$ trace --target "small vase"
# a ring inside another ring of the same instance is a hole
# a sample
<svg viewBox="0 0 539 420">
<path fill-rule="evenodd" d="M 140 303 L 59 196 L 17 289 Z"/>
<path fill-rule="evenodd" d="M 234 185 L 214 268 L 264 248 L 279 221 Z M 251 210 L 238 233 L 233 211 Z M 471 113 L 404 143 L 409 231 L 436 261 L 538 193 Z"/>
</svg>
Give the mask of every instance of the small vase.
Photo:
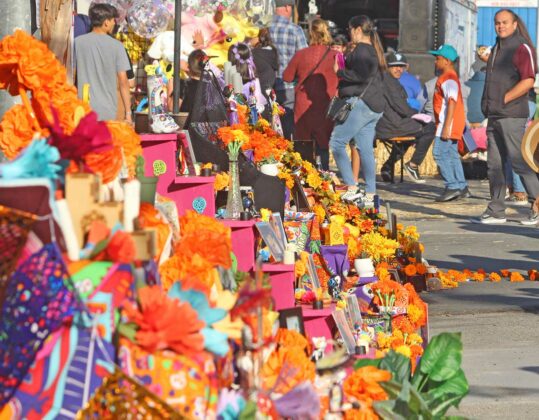
<svg viewBox="0 0 539 420">
<path fill-rule="evenodd" d="M 240 186 L 238 160 L 230 158 L 229 161 L 229 181 L 227 201 L 226 209 L 225 214 L 225 218 L 230 219 L 240 219 L 241 213 L 244 211 L 242 201 Z"/>
<path fill-rule="evenodd" d="M 270 176 L 277 176 L 279 173 L 279 168 L 277 164 L 278 163 L 265 163 L 267 164 L 262 164 L 260 167 L 260 172 Z"/>
<path fill-rule="evenodd" d="M 374 267 L 371 258 L 359 258 L 354 260 L 354 266 L 356 271 L 360 278 L 363 277 L 370 277 L 374 276 Z"/>
</svg>

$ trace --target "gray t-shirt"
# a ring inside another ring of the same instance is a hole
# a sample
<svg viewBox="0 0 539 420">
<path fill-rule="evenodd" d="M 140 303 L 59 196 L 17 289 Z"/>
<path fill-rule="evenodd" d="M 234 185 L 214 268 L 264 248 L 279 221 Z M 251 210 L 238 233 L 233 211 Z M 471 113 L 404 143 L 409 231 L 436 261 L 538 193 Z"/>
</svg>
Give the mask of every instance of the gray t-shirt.
<svg viewBox="0 0 539 420">
<path fill-rule="evenodd" d="M 106 34 L 97 34 L 92 32 L 75 38 L 77 73 L 77 84 L 79 96 L 82 98 L 84 84 L 89 84 L 90 104 L 93 110 L 97 113 L 99 120 L 116 120 L 118 101 L 117 87 L 118 88 L 117 76 L 119 72 L 128 71 L 130 66 L 125 48 L 119 41 Z"/>
</svg>

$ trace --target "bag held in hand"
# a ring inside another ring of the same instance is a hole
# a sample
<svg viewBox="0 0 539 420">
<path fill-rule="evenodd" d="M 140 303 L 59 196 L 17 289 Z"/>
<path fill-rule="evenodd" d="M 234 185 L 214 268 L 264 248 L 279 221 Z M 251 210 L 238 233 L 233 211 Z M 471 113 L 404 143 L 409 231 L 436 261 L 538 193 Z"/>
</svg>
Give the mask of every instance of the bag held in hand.
<svg viewBox="0 0 539 420">
<path fill-rule="evenodd" d="M 337 124 L 341 124 L 345 122 L 349 115 L 353 106 L 345 100 L 335 96 L 331 99 L 326 116 Z"/>
</svg>

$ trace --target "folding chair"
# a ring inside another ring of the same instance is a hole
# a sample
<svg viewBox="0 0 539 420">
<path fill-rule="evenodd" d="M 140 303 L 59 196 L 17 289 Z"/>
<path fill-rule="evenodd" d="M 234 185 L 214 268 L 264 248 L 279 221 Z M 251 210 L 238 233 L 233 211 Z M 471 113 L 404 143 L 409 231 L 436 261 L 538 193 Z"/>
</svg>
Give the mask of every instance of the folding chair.
<svg viewBox="0 0 539 420">
<path fill-rule="evenodd" d="M 416 140 L 416 138 L 412 136 L 404 136 L 402 137 L 395 137 L 387 139 L 379 139 L 385 147 L 389 154 L 391 153 L 392 147 L 397 147 L 397 149 L 400 153 L 400 161 L 401 165 L 400 170 L 400 182 L 403 183 L 404 163 L 404 157 L 405 151 L 404 145 L 409 142 L 412 142 Z M 391 169 L 391 183 L 394 183 L 394 164 Z"/>
</svg>

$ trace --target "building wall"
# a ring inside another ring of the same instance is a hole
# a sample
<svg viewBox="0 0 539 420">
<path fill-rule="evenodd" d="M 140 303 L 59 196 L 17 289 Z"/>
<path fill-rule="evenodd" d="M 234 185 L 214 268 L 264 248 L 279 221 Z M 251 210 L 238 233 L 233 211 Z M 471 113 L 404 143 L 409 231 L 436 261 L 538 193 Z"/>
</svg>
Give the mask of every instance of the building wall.
<svg viewBox="0 0 539 420">
<path fill-rule="evenodd" d="M 494 26 L 494 14 L 502 7 L 478 7 L 477 30 L 477 45 L 494 45 L 496 37 Z M 524 22 L 529 32 L 531 38 L 535 43 L 536 48 L 538 44 L 537 32 L 538 18 L 537 0 L 535 3 L 535 7 L 510 7 Z"/>
</svg>

